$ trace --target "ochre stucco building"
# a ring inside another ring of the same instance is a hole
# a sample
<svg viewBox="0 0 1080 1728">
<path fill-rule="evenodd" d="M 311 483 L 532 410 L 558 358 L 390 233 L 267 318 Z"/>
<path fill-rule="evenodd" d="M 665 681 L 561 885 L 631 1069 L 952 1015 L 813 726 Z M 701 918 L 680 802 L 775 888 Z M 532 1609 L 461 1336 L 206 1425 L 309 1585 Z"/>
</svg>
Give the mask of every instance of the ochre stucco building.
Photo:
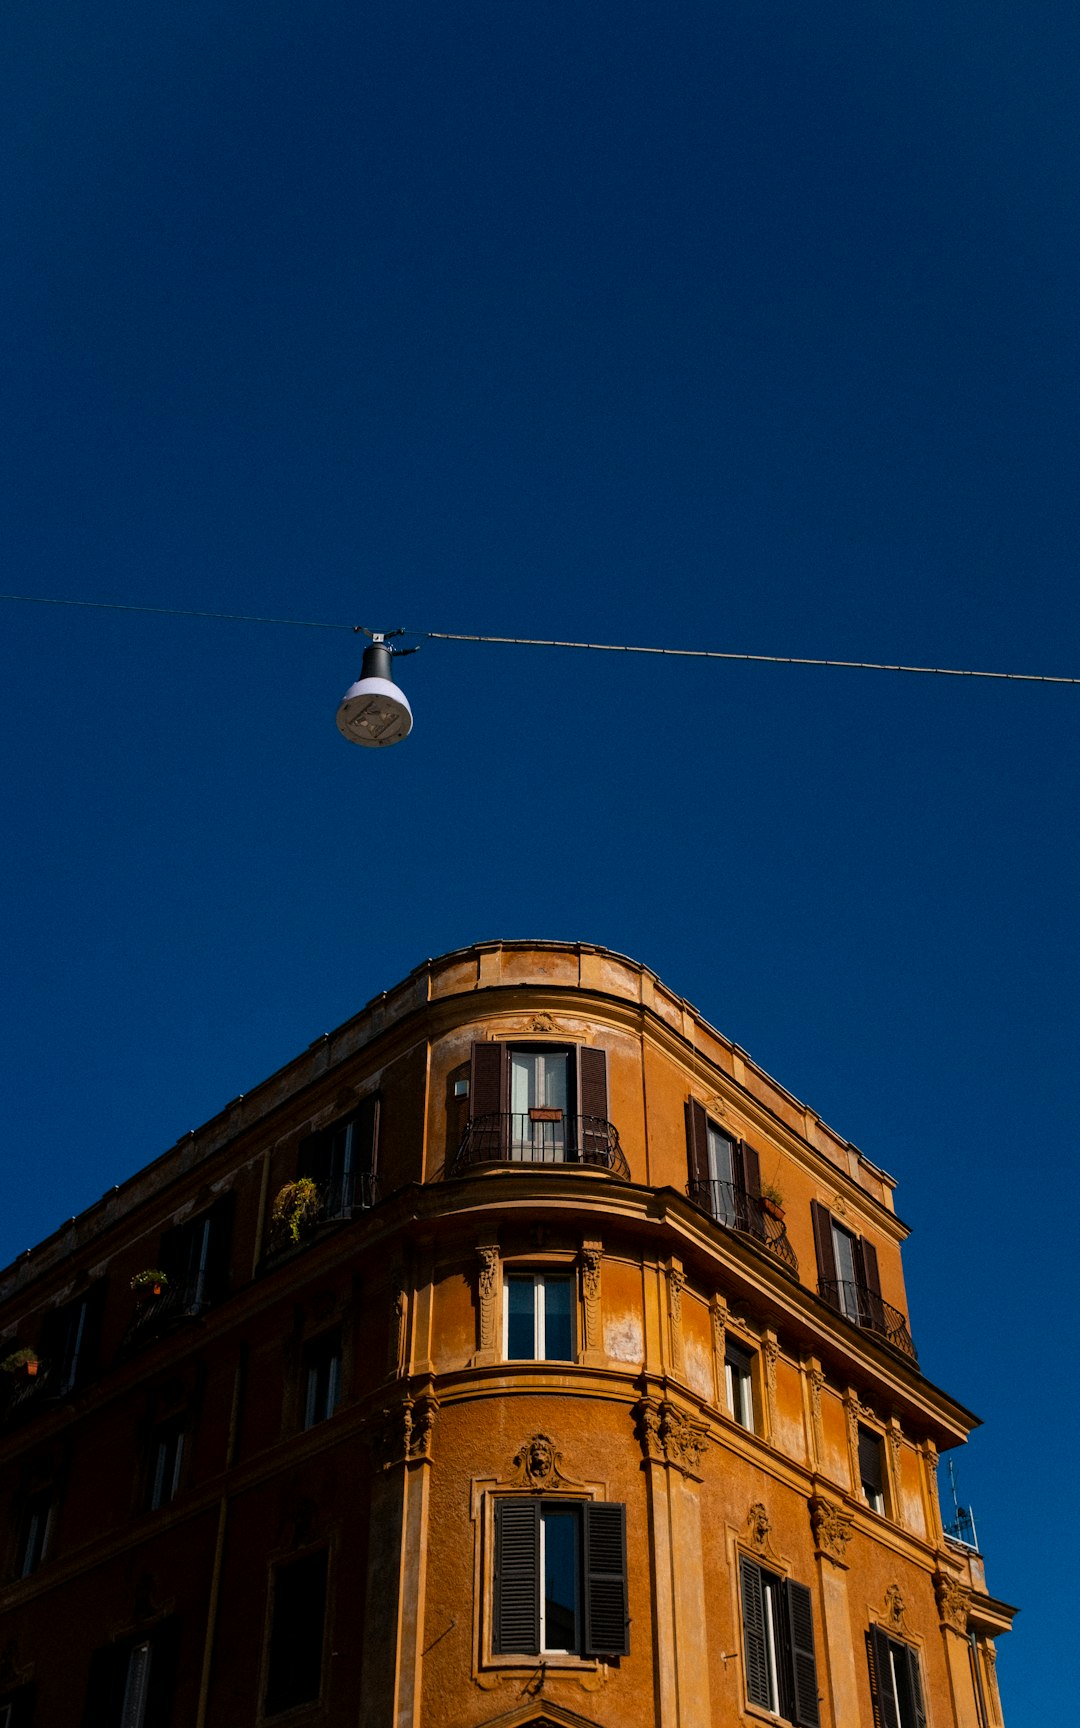
<svg viewBox="0 0 1080 1728">
<path fill-rule="evenodd" d="M 935 1483 L 939 1453 L 963 1442 L 976 1419 L 920 1373 L 907 1313 L 892 1179 L 827 1127 L 640 964 L 590 945 L 496 941 L 431 961 L 0 1274 L 0 1524 L 6 1545 L 0 1605 L 0 1728 L 241 1728 L 266 1722 L 384 1728 L 714 1728 L 777 1720 L 819 1728 L 999 1728 L 993 1642 L 1014 1612 L 987 1593 L 980 1556 L 944 1533 Z"/>
</svg>

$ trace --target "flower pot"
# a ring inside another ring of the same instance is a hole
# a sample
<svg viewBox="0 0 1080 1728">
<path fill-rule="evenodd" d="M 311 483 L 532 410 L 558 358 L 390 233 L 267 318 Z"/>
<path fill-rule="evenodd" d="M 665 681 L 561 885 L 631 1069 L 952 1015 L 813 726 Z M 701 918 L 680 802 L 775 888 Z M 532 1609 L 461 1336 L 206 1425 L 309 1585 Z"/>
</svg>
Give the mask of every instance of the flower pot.
<svg viewBox="0 0 1080 1728">
<path fill-rule="evenodd" d="M 762 1196 L 761 1203 L 764 1212 L 777 1222 L 783 1222 L 785 1215 L 784 1207 L 777 1202 Z"/>
</svg>

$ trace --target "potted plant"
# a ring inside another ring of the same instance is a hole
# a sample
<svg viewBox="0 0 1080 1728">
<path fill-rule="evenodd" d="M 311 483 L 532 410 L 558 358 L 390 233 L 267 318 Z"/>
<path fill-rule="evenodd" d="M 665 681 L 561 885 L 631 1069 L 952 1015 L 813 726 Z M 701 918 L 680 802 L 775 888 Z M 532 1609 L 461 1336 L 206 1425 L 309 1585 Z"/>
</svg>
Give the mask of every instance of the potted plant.
<svg viewBox="0 0 1080 1728">
<path fill-rule="evenodd" d="M 32 1348 L 24 1347 L 11 1352 L 0 1364 L 0 1370 L 19 1378 L 33 1378 L 38 1374 L 40 1365 L 38 1356 Z"/>
<path fill-rule="evenodd" d="M 131 1279 L 130 1286 L 137 1299 L 144 1300 L 161 1295 L 167 1287 L 169 1282 L 167 1274 L 160 1269 L 148 1268 L 136 1273 Z"/>
<path fill-rule="evenodd" d="M 761 1190 L 761 1200 L 763 1209 L 766 1214 L 778 1222 L 782 1222 L 785 1216 L 782 1193 L 774 1185 L 764 1184 Z"/>
<path fill-rule="evenodd" d="M 274 1224 L 285 1227 L 293 1243 L 299 1243 L 303 1230 L 316 1222 L 319 1210 L 319 1193 L 315 1181 L 309 1177 L 302 1177 L 295 1181 L 287 1183 L 279 1190 L 273 1202 L 272 1217 Z"/>
</svg>

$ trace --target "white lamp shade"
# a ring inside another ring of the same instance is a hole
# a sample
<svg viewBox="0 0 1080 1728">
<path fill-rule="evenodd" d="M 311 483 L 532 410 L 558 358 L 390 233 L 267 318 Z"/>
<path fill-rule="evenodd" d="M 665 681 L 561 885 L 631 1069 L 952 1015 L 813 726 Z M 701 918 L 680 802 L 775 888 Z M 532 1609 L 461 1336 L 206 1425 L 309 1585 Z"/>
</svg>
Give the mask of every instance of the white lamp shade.
<svg viewBox="0 0 1080 1728">
<path fill-rule="evenodd" d="M 411 708 L 402 690 L 390 680 L 378 677 L 362 677 L 346 691 L 337 710 L 336 721 L 341 734 L 351 742 L 368 747 L 382 747 L 402 741 L 412 729 L 413 719 Z"/>
</svg>

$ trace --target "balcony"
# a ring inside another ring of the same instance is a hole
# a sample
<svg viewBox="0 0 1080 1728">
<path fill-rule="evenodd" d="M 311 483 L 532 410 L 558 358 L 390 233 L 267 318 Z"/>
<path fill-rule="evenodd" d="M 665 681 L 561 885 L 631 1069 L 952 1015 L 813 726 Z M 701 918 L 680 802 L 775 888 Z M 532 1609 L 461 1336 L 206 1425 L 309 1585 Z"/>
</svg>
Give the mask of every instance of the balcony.
<svg viewBox="0 0 1080 1728">
<path fill-rule="evenodd" d="M 309 1242 L 328 1227 L 338 1225 L 371 1208 L 378 1200 L 378 1178 L 374 1172 L 347 1173 L 324 1181 L 302 1180 L 311 1181 L 315 1192 L 311 1203 L 299 1205 L 271 1222 L 264 1258 L 273 1259 Z"/>
<path fill-rule="evenodd" d="M 880 1294 L 859 1283 L 842 1280 L 821 1280 L 818 1285 L 819 1293 L 825 1301 L 855 1325 L 878 1336 L 912 1360 L 917 1362 L 917 1355 L 904 1315 L 881 1298 Z"/>
<path fill-rule="evenodd" d="M 135 1312 L 124 1334 L 121 1344 L 121 1352 L 139 1347 L 180 1326 L 201 1316 L 213 1300 L 212 1280 L 206 1271 L 170 1281 L 158 1295 L 146 1295 L 137 1300 Z"/>
<path fill-rule="evenodd" d="M 692 1181 L 687 1188 L 688 1197 L 712 1218 L 738 1234 L 748 1237 L 769 1251 L 794 1275 L 798 1276 L 798 1260 L 788 1239 L 784 1219 L 775 1217 L 761 1198 L 730 1182 L 718 1180 Z"/>
<path fill-rule="evenodd" d="M 587 1116 L 570 1116 L 557 1109 L 537 1108 L 522 1112 L 494 1113 L 470 1118 L 449 1172 L 455 1176 L 466 1174 L 471 1168 L 494 1164 L 540 1166 L 586 1166 L 606 1171 L 629 1182 L 630 1171 L 614 1125 L 602 1118 Z"/>
</svg>

